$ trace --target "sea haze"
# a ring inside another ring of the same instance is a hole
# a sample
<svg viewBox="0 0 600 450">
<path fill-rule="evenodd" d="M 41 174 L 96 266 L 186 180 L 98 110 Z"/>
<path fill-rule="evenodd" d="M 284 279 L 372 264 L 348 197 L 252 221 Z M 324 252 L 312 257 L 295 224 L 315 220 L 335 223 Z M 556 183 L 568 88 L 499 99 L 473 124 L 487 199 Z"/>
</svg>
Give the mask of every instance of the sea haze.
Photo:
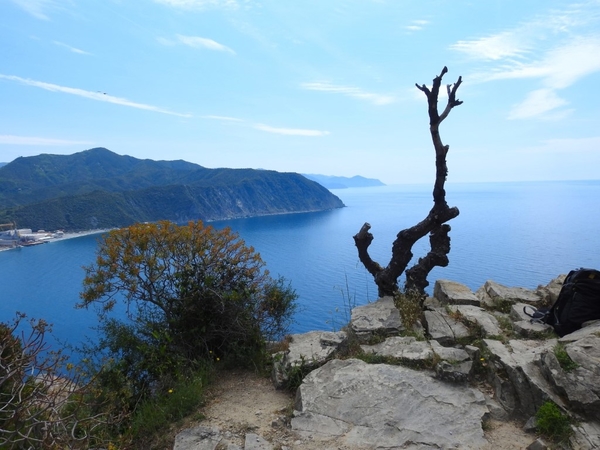
<svg viewBox="0 0 600 450">
<path fill-rule="evenodd" d="M 509 286 L 533 288 L 575 268 L 584 267 L 600 268 L 600 237 L 597 232 L 600 221 L 600 181 L 557 182 L 452 184 L 446 184 L 448 204 L 460 208 L 460 215 L 452 221 L 450 263 L 447 268 L 436 268 L 430 275 L 430 292 L 436 279 L 452 279 L 476 291 L 488 278 Z M 348 207 L 340 209 L 314 213 L 292 214 L 213 222 L 217 228 L 229 226 L 260 253 L 272 275 L 283 275 L 298 292 L 301 309 L 291 331 L 302 332 L 317 329 L 338 329 L 348 321 L 348 303 L 359 305 L 377 299 L 377 289 L 358 259 L 352 236 L 357 233 L 364 222 L 369 222 L 375 238 L 370 249 L 372 258 L 386 266 L 391 255 L 391 244 L 400 230 L 412 226 L 425 217 L 432 205 L 431 185 L 401 185 L 337 190 L 333 191 Z M 94 261 L 98 234 L 33 247 L 0 252 L 0 284 L 1 288 L 0 321 L 8 321 L 19 311 L 54 324 L 54 336 L 62 342 L 77 343 L 93 335 L 92 328 L 97 320 L 93 311 L 75 310 L 84 274 L 82 267 Z M 423 239 L 414 246 L 415 260 L 426 253 L 429 240 Z"/>
</svg>

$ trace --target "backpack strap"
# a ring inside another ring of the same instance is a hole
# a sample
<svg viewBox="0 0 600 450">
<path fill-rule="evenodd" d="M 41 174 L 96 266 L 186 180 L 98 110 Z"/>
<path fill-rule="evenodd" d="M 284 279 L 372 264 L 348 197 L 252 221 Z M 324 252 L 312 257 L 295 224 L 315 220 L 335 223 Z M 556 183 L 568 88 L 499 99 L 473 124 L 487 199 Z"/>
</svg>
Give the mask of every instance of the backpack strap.
<svg viewBox="0 0 600 450">
<path fill-rule="evenodd" d="M 546 309 L 538 309 L 532 306 L 528 305 L 523 307 L 523 312 L 532 319 L 530 319 L 530 323 L 536 323 L 545 324 L 547 323 L 547 319 L 550 315 L 550 311 Z M 528 311 L 530 308 L 531 312 Z"/>
</svg>

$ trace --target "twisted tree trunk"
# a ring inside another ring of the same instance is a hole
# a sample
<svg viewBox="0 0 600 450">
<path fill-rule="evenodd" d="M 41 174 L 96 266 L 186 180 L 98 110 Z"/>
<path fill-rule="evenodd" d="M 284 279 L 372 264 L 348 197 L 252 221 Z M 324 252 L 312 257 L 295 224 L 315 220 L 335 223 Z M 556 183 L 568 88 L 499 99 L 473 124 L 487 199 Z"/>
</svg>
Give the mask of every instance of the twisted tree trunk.
<svg viewBox="0 0 600 450">
<path fill-rule="evenodd" d="M 385 268 L 371 259 L 368 249 L 374 237 L 369 231 L 371 227 L 367 222 L 354 237 L 360 260 L 372 276 L 378 287 L 378 296 L 393 295 L 399 291 L 397 279 L 402 274 L 413 257 L 412 245 L 427 234 L 430 235 L 430 250 L 426 256 L 419 259 L 415 265 L 406 271 L 405 292 L 413 292 L 423 296 L 428 285 L 427 276 L 435 266 L 447 267 L 450 248 L 449 225 L 445 223 L 458 216 L 459 208 L 447 206 L 444 186 L 448 172 L 446 158 L 449 149 L 449 145 L 443 145 L 439 132 L 439 126 L 454 107 L 463 104 L 456 97 L 456 92 L 462 81 L 461 77 L 452 85 L 447 85 L 448 101 L 444 111 L 439 115 L 438 108 L 438 96 L 443 76 L 447 73 L 448 69 L 444 67 L 441 73 L 434 78 L 431 90 L 424 84 L 415 86 L 427 95 L 430 124 L 430 131 L 436 155 L 436 176 L 433 192 L 434 205 L 425 218 L 417 224 L 399 232 L 393 244 L 391 261 Z"/>
</svg>

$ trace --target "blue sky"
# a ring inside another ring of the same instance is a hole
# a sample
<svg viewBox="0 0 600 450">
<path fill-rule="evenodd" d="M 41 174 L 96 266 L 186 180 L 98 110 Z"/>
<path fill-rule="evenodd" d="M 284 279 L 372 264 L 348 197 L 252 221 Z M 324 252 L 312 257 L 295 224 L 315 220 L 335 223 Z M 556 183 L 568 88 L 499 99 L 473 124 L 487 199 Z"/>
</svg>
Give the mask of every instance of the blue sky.
<svg viewBox="0 0 600 450">
<path fill-rule="evenodd" d="M 374 177 L 388 184 L 433 182 L 434 154 L 430 139 L 425 95 L 414 84 L 428 84 L 447 65 L 446 84 L 464 78 L 457 95 L 462 102 L 441 125 L 442 141 L 450 146 L 448 182 L 577 179 L 600 179 L 600 1 L 510 0 L 501 1 L 383 0 L 1 0 L 0 9 L 0 162 L 42 153 L 69 154 L 98 146 L 139 158 L 189 161 L 208 167 L 246 167 L 329 175 Z"/>
</svg>

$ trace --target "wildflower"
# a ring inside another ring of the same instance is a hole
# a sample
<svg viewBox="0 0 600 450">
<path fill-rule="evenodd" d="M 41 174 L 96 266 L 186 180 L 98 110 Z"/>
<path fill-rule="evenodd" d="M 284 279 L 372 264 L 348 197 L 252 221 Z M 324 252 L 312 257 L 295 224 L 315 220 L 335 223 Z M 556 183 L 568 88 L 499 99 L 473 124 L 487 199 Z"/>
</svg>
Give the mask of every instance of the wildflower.
<svg viewBox="0 0 600 450">
<path fill-rule="evenodd" d="M 480 360 L 481 361 L 485 361 L 485 358 L 481 357 Z"/>
<path fill-rule="evenodd" d="M 218 357 L 217 356 L 216 361 L 220 361 L 220 358 Z"/>
<path fill-rule="evenodd" d="M 168 392 L 169 394 L 173 393 L 173 389 L 169 389 Z"/>
</svg>

